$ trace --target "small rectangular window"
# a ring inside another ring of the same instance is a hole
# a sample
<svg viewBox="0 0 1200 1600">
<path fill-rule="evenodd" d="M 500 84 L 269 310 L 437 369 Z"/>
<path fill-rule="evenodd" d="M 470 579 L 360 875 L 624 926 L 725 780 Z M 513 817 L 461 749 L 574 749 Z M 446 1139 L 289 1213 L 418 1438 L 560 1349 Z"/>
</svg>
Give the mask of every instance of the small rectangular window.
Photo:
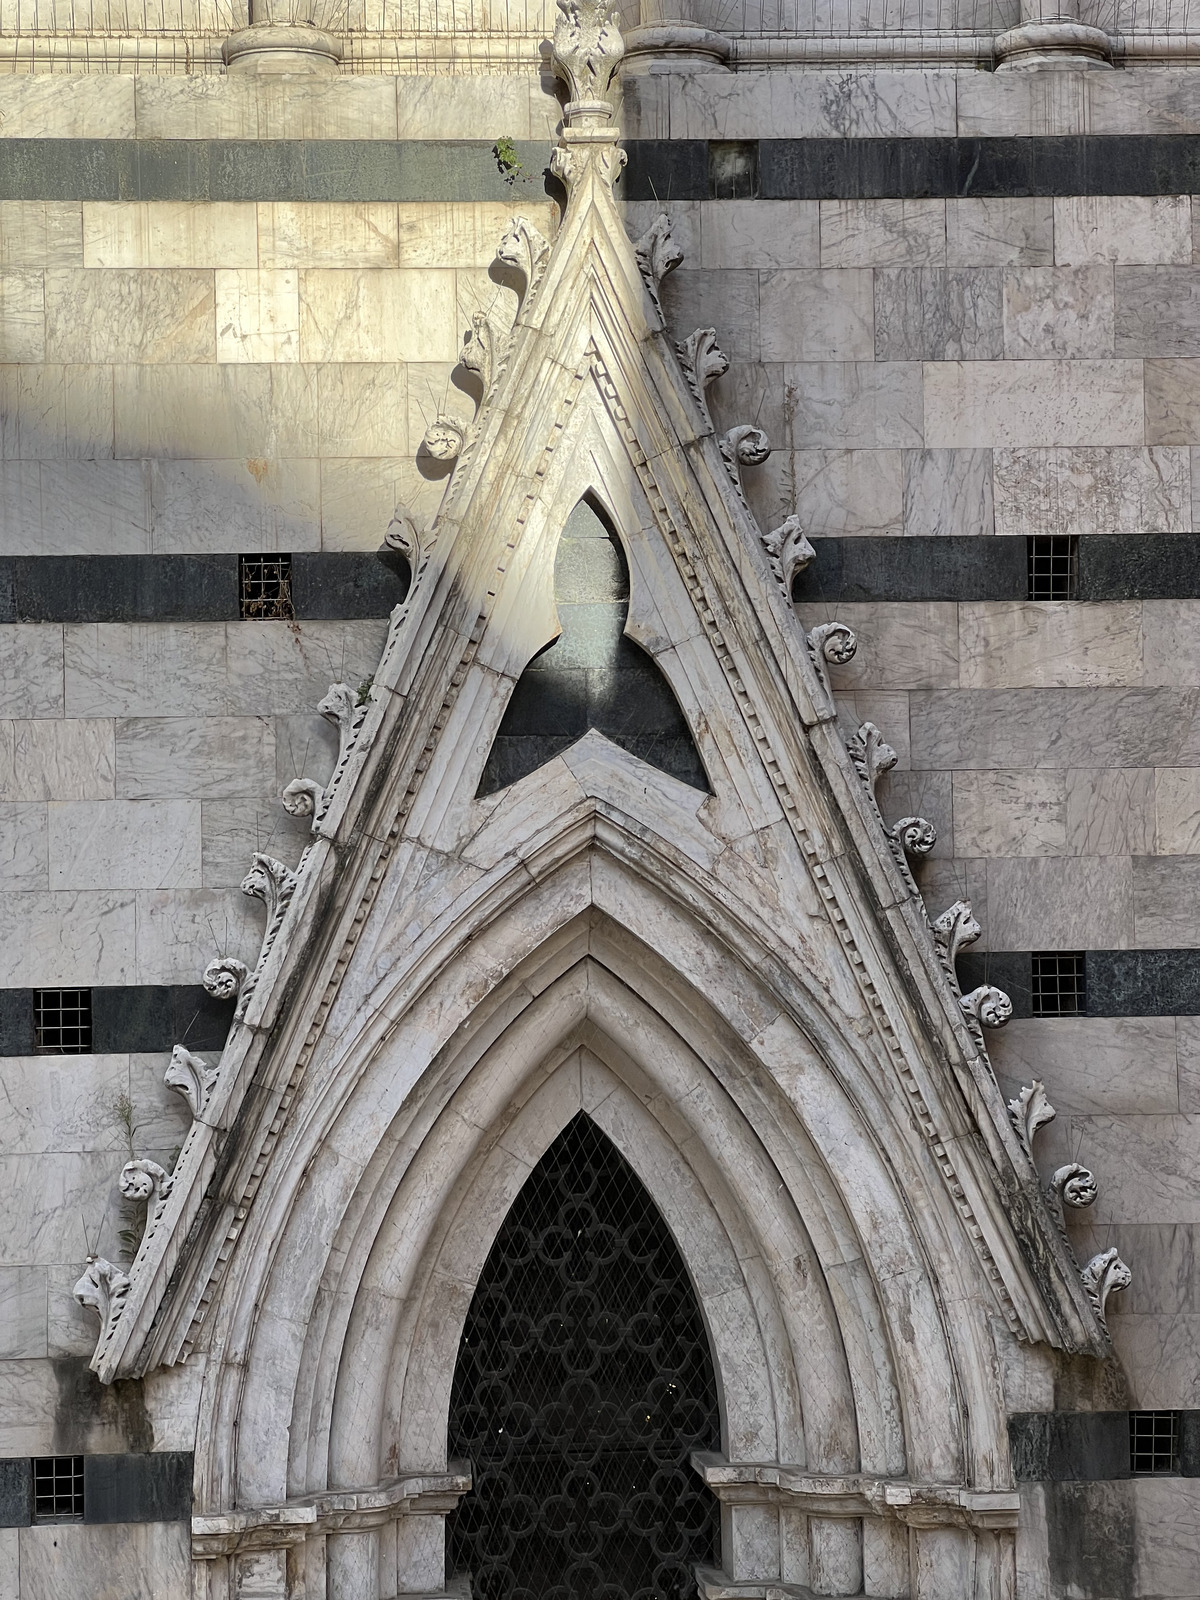
<svg viewBox="0 0 1200 1600">
<path fill-rule="evenodd" d="M 757 140 L 714 141 L 708 145 L 710 199 L 755 199 L 759 191 L 759 146 Z"/>
<path fill-rule="evenodd" d="M 38 1522 L 82 1522 L 84 1515 L 84 1458 L 80 1456 L 66 1457 L 33 1458 L 34 1520 Z"/>
<path fill-rule="evenodd" d="M 1030 536 L 1027 540 L 1028 582 L 1028 599 L 1041 601 L 1075 599 L 1077 590 L 1077 539 L 1073 536 Z"/>
<path fill-rule="evenodd" d="M 290 554 L 239 555 L 240 614 L 243 619 L 268 620 L 291 620 L 294 616 L 292 593 Z"/>
<path fill-rule="evenodd" d="M 1178 1413 L 1174 1411 L 1133 1411 L 1129 1413 L 1130 1436 L 1130 1464 L 1133 1475 L 1176 1475 L 1179 1471 L 1179 1440 Z"/>
<path fill-rule="evenodd" d="M 1032 1011 L 1035 1016 L 1083 1015 L 1086 1007 L 1085 961 L 1083 952 L 1034 952 L 1031 957 Z"/>
<path fill-rule="evenodd" d="M 68 1054 L 89 1053 L 92 1048 L 92 994 L 90 989 L 39 989 L 34 991 L 34 1050 L 40 1054 Z"/>
</svg>

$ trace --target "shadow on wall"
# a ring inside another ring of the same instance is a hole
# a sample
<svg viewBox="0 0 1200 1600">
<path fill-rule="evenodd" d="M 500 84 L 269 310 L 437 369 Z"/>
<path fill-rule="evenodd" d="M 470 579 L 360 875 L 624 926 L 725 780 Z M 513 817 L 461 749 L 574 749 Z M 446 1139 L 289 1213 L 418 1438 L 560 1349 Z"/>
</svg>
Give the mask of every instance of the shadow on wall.
<svg viewBox="0 0 1200 1600">
<path fill-rule="evenodd" d="M 706 793 L 710 788 L 692 736 L 674 695 L 653 659 L 623 633 L 629 602 L 629 573 L 621 546 L 589 502 L 581 501 L 567 519 L 555 560 L 555 596 L 562 633 L 527 666 L 512 695 L 484 769 L 478 794 L 489 795 L 530 774 L 593 729 L 635 756 Z"/>
</svg>

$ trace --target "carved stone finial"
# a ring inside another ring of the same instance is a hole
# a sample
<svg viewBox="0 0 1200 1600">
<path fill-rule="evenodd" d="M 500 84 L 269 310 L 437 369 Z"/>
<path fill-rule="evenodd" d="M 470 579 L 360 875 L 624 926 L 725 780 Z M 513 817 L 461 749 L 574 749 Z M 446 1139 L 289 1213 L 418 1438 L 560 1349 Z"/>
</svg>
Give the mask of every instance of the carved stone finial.
<svg viewBox="0 0 1200 1600">
<path fill-rule="evenodd" d="M 770 561 L 773 574 L 782 589 L 786 599 L 791 603 L 794 580 L 815 558 L 816 551 L 806 536 L 799 515 L 791 514 L 778 527 L 761 536 L 762 543 Z"/>
<path fill-rule="evenodd" d="M 209 1066 L 201 1057 L 189 1051 L 180 1043 L 173 1048 L 170 1062 L 164 1077 L 164 1085 L 182 1095 L 187 1103 L 193 1120 L 200 1117 L 218 1076 L 217 1068 Z"/>
<path fill-rule="evenodd" d="M 1031 1084 L 1022 1088 L 1018 1096 L 1008 1103 L 1008 1109 L 1026 1151 L 1032 1156 L 1034 1140 L 1038 1131 L 1056 1117 L 1056 1110 L 1049 1101 L 1042 1081 L 1035 1079 Z"/>
<path fill-rule="evenodd" d="M 315 780 L 299 777 L 290 781 L 282 791 L 281 802 L 285 810 L 290 815 L 299 817 L 315 815 L 321 804 L 324 797 L 324 787 Z"/>
<path fill-rule="evenodd" d="M 525 299 L 529 298 L 536 288 L 544 271 L 550 252 L 550 243 L 535 225 L 522 215 L 516 215 L 511 220 L 497 247 L 497 258 L 521 272 L 526 280 Z"/>
<path fill-rule="evenodd" d="M 637 265 L 656 309 L 661 317 L 660 287 L 664 278 L 681 264 L 685 255 L 672 236 L 670 219 L 666 212 L 660 212 L 651 225 L 635 242 L 634 249 Z"/>
<path fill-rule="evenodd" d="M 421 443 L 427 455 L 438 461 L 454 461 L 460 455 L 465 438 L 465 431 L 453 418 L 440 414 L 427 426 Z"/>
<path fill-rule="evenodd" d="M 884 741 L 881 731 L 874 723 L 867 721 L 862 724 L 848 744 L 848 749 L 855 766 L 874 801 L 876 800 L 876 788 L 879 778 L 895 767 L 898 759 L 896 751 Z"/>
<path fill-rule="evenodd" d="M 956 974 L 956 962 L 958 953 L 963 947 L 976 941 L 981 935 L 981 927 L 973 915 L 969 901 L 958 901 L 953 904 L 934 921 L 931 926 L 934 937 L 943 955 L 952 976 Z"/>
<path fill-rule="evenodd" d="M 889 839 L 906 855 L 917 856 L 927 856 L 937 843 L 936 827 L 927 819 L 911 815 L 900 819 L 888 829 Z"/>
<path fill-rule="evenodd" d="M 118 1178 L 118 1186 L 123 1196 L 127 1199 L 139 1202 L 146 1201 L 155 1206 L 170 1195 L 173 1182 L 171 1175 L 159 1163 L 147 1158 L 134 1158 L 124 1165 Z"/>
<path fill-rule="evenodd" d="M 1009 996 L 995 986 L 983 985 L 960 997 L 960 1005 L 967 1016 L 976 1020 L 984 1027 L 1000 1028 L 1012 1017 L 1013 1005 Z"/>
<path fill-rule="evenodd" d="M 715 327 L 695 329 L 677 349 L 683 370 L 707 423 L 711 426 L 712 422 L 707 400 L 707 390 L 715 380 L 727 372 L 730 364 L 728 358 L 718 346 Z"/>
<path fill-rule="evenodd" d="M 420 557 L 423 541 L 422 532 L 414 516 L 404 504 L 397 504 L 384 535 L 384 544 L 405 556 L 414 572 Z M 453 431 L 457 439 L 452 460 L 459 453 L 464 435 L 456 427 Z M 429 428 L 423 441 L 430 456 L 436 454 L 429 446 Z M 443 420 L 439 418 L 431 429 Z"/>
<path fill-rule="evenodd" d="M 103 1343 L 111 1333 L 122 1311 L 129 1292 L 131 1280 L 127 1274 L 102 1257 L 88 1256 L 86 1270 L 74 1286 L 74 1296 L 81 1305 L 97 1312 L 101 1325 L 98 1343 Z"/>
<path fill-rule="evenodd" d="M 248 975 L 249 968 L 237 958 L 224 957 L 212 960 L 205 969 L 202 982 L 205 990 L 219 1000 L 237 999 Z"/>
<path fill-rule="evenodd" d="M 295 889 L 297 875 L 284 863 L 262 852 L 254 852 L 251 870 L 241 882 L 241 891 L 247 896 L 262 899 L 267 909 L 268 923 L 273 920 L 278 910 L 287 903 Z"/>
<path fill-rule="evenodd" d="M 359 708 L 355 691 L 347 684 L 340 682 L 332 685 L 317 706 L 318 713 L 337 728 L 339 736 L 338 766 L 340 766 L 357 729 Z"/>
<path fill-rule="evenodd" d="M 577 120 L 605 120 L 611 116 L 612 108 L 604 98 L 626 50 L 619 26 L 619 11 L 611 0 L 557 0 L 558 13 L 553 40 L 553 62 L 555 73 L 567 83 L 569 98 L 565 111 L 568 125 Z"/>
<path fill-rule="evenodd" d="M 1086 1208 L 1094 1203 L 1098 1195 L 1098 1183 L 1093 1173 L 1077 1161 L 1057 1168 L 1051 1178 L 1049 1187 L 1061 1203 L 1076 1208 Z"/>
<path fill-rule="evenodd" d="M 1095 1255 L 1081 1271 L 1082 1281 L 1102 1320 L 1106 1318 L 1106 1306 L 1109 1295 L 1129 1287 L 1132 1281 L 1132 1274 L 1129 1267 L 1121 1260 L 1115 1247 Z"/>
<path fill-rule="evenodd" d="M 768 437 L 763 430 L 751 425 L 743 424 L 730 429 L 718 441 L 721 454 L 734 484 L 741 494 L 741 467 L 762 465 L 771 455 L 771 447 Z"/>
<path fill-rule="evenodd" d="M 837 622 L 826 622 L 815 626 L 806 634 L 806 642 L 810 657 L 820 680 L 827 694 L 831 692 L 827 664 L 844 665 L 852 659 L 857 649 L 857 637 L 847 625 Z"/>
<path fill-rule="evenodd" d="M 482 383 L 485 399 L 490 391 L 499 366 L 499 357 L 502 338 L 485 312 L 474 312 L 472 319 L 472 327 L 459 356 L 461 366 L 468 371 L 476 373 Z"/>
</svg>

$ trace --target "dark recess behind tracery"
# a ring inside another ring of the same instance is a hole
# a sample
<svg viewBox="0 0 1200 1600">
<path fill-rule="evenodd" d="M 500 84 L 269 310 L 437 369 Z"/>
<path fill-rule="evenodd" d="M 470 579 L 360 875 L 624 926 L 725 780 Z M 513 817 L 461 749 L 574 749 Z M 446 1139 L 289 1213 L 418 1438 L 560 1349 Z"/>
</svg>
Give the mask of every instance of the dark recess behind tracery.
<svg viewBox="0 0 1200 1600">
<path fill-rule="evenodd" d="M 555 561 L 555 595 L 562 634 L 528 664 L 510 699 L 480 781 L 479 795 L 492 794 L 538 769 L 593 729 L 639 758 L 695 788 L 710 790 L 695 743 L 675 697 L 655 661 L 623 633 L 628 610 L 630 578 L 621 545 L 589 500 L 581 500 L 566 521 Z"/>
</svg>

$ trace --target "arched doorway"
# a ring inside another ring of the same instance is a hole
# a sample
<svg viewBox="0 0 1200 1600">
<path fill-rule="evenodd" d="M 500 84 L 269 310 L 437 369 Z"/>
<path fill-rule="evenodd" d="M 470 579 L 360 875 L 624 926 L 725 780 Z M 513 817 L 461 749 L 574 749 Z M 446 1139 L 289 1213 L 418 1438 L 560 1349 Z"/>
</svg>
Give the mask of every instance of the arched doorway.
<svg viewBox="0 0 1200 1600">
<path fill-rule="evenodd" d="M 703 1321 L 682 1257 L 653 1202 L 627 1162 L 591 1120 L 580 1112 L 553 1143 L 518 1194 L 485 1263 L 465 1325 L 451 1396 L 449 1456 L 471 1459 L 475 1486 L 448 1523 L 448 1570 L 470 1573 L 474 1600 L 686 1600 L 695 1594 L 694 1564 L 718 1566 L 719 1506 L 688 1464 L 691 1451 L 720 1449 L 720 1426 L 715 1376 Z"/>
</svg>

